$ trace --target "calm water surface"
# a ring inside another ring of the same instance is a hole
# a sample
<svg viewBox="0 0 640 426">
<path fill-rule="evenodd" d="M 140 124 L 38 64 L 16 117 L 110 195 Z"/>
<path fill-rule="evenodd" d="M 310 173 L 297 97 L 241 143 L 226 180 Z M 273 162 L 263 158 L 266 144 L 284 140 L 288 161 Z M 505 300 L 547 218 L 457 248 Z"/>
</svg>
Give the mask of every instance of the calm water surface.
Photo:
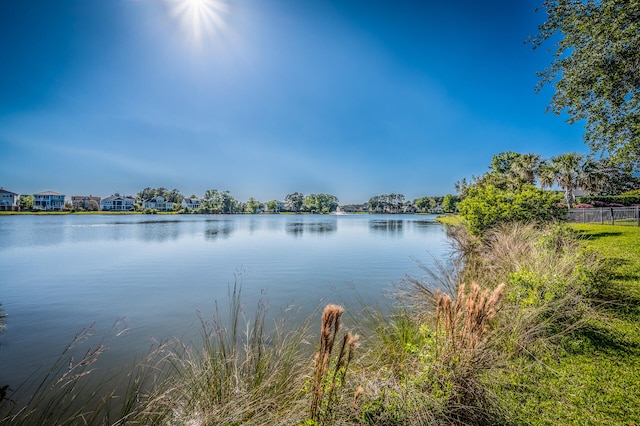
<svg viewBox="0 0 640 426">
<path fill-rule="evenodd" d="M 341 215 L 145 216 L 79 215 L 75 216 L 0 216 L 0 302 L 8 316 L 6 330 L 0 334 L 0 383 L 15 386 L 36 372 L 48 367 L 81 328 L 94 323 L 97 334 L 107 335 L 115 322 L 125 317 L 130 330 L 127 334 L 107 341 L 110 363 L 124 362 L 145 353 L 153 341 L 171 338 L 194 339 L 198 332 L 198 314 L 211 315 L 216 300 L 223 310 L 228 304 L 228 286 L 237 281 L 242 283 L 243 301 L 249 316 L 262 296 L 276 313 L 292 304 L 300 308 L 300 315 L 305 316 L 329 301 L 356 307 L 356 292 L 367 300 L 379 300 L 407 275 L 418 277 L 424 275 L 417 262 L 429 265 L 436 259 L 445 259 L 449 252 L 444 230 L 430 215 Z"/>
</svg>

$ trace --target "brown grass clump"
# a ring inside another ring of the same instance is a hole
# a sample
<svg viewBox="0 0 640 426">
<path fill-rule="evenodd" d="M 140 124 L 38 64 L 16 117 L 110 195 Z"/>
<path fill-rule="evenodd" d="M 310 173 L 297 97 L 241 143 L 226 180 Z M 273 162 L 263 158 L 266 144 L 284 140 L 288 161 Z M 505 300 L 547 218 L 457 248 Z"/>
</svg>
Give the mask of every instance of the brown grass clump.
<svg viewBox="0 0 640 426">
<path fill-rule="evenodd" d="M 354 356 L 359 337 L 348 332 L 342 336 L 339 350 L 336 357 L 332 361 L 332 353 L 341 325 L 341 319 L 344 309 L 340 306 L 331 304 L 326 306 L 322 314 L 321 325 L 320 348 L 314 359 L 314 372 L 312 380 L 312 400 L 310 408 L 310 419 L 320 424 L 328 423 L 332 420 L 336 406 L 339 402 L 337 391 L 344 386 L 348 368 Z M 359 390 L 354 397 L 354 407 L 362 390 Z"/>
<path fill-rule="evenodd" d="M 496 332 L 491 325 L 499 310 L 505 290 L 505 284 L 501 284 L 492 290 L 483 290 L 474 281 L 467 292 L 464 282 L 460 284 L 454 299 L 448 294 L 438 293 L 435 312 L 435 374 L 442 387 L 449 389 L 448 406 L 453 417 L 472 419 L 476 422 L 483 423 L 485 415 L 482 411 L 487 405 L 486 387 L 480 381 L 482 372 L 501 366 L 500 355 L 496 349 Z"/>
<path fill-rule="evenodd" d="M 498 311 L 499 303 L 504 293 L 505 284 L 501 284 L 492 291 L 486 290 L 482 291 L 477 284 L 473 281 L 470 291 L 466 294 L 464 282 L 459 285 L 457 295 L 454 301 L 448 294 L 438 294 L 435 317 L 437 335 L 445 335 L 444 341 L 440 340 L 437 345 L 437 354 L 441 361 L 447 364 L 451 361 L 452 357 L 472 359 L 482 343 L 486 341 L 488 335 L 489 323 L 495 316 Z"/>
</svg>

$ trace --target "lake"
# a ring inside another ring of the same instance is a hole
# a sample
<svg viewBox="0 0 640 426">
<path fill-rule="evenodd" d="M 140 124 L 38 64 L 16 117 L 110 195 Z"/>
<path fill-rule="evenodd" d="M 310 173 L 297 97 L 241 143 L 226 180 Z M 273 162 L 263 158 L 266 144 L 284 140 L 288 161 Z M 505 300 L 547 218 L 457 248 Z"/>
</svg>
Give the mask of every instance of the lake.
<svg viewBox="0 0 640 426">
<path fill-rule="evenodd" d="M 79 330 L 94 323 L 97 335 L 109 335 L 114 322 L 124 318 L 130 330 L 123 336 L 108 340 L 107 363 L 123 363 L 145 353 L 154 341 L 177 337 L 186 340 L 195 339 L 199 332 L 198 315 L 212 315 L 216 300 L 221 310 L 228 306 L 228 288 L 237 281 L 242 287 L 242 300 L 249 318 L 261 298 L 268 302 L 271 312 L 276 314 L 290 306 L 297 307 L 302 318 L 330 302 L 356 308 L 358 296 L 372 302 L 381 301 L 406 275 L 417 278 L 425 275 L 419 264 L 433 265 L 434 261 L 447 259 L 450 250 L 444 229 L 432 216 L 418 215 L 242 215 L 220 216 L 195 215 L 20 215 L 0 217 L 0 301 L 7 316 L 5 330 L 0 333 L 0 385 L 9 384 L 14 388 L 29 377 L 47 369 Z"/>
</svg>

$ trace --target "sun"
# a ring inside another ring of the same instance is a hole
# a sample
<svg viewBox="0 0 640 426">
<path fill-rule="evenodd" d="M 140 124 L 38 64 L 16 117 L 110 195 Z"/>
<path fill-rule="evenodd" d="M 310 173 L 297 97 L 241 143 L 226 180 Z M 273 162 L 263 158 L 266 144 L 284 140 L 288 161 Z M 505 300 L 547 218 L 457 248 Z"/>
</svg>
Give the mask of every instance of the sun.
<svg viewBox="0 0 640 426">
<path fill-rule="evenodd" d="M 200 43 L 206 38 L 213 38 L 218 34 L 224 32 L 225 24 L 223 17 L 228 11 L 228 5 L 223 0 L 172 0 L 171 15 L 178 19 L 185 32 L 187 32 L 194 42 Z"/>
</svg>

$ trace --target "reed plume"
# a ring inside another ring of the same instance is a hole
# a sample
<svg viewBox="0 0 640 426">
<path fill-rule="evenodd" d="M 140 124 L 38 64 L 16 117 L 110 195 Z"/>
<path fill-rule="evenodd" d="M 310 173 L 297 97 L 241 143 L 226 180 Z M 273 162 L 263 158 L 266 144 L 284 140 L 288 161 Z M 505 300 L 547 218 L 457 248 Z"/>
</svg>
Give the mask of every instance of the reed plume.
<svg viewBox="0 0 640 426">
<path fill-rule="evenodd" d="M 332 354 L 341 326 L 341 317 L 345 310 L 341 306 L 329 304 L 325 307 L 321 320 L 320 347 L 314 359 L 314 372 L 312 382 L 312 400 L 310 410 L 310 418 L 320 424 L 330 420 L 338 399 L 337 391 L 344 385 L 348 368 L 358 345 L 358 336 L 350 333 L 345 333 L 340 340 L 338 354 L 332 362 Z"/>
</svg>

